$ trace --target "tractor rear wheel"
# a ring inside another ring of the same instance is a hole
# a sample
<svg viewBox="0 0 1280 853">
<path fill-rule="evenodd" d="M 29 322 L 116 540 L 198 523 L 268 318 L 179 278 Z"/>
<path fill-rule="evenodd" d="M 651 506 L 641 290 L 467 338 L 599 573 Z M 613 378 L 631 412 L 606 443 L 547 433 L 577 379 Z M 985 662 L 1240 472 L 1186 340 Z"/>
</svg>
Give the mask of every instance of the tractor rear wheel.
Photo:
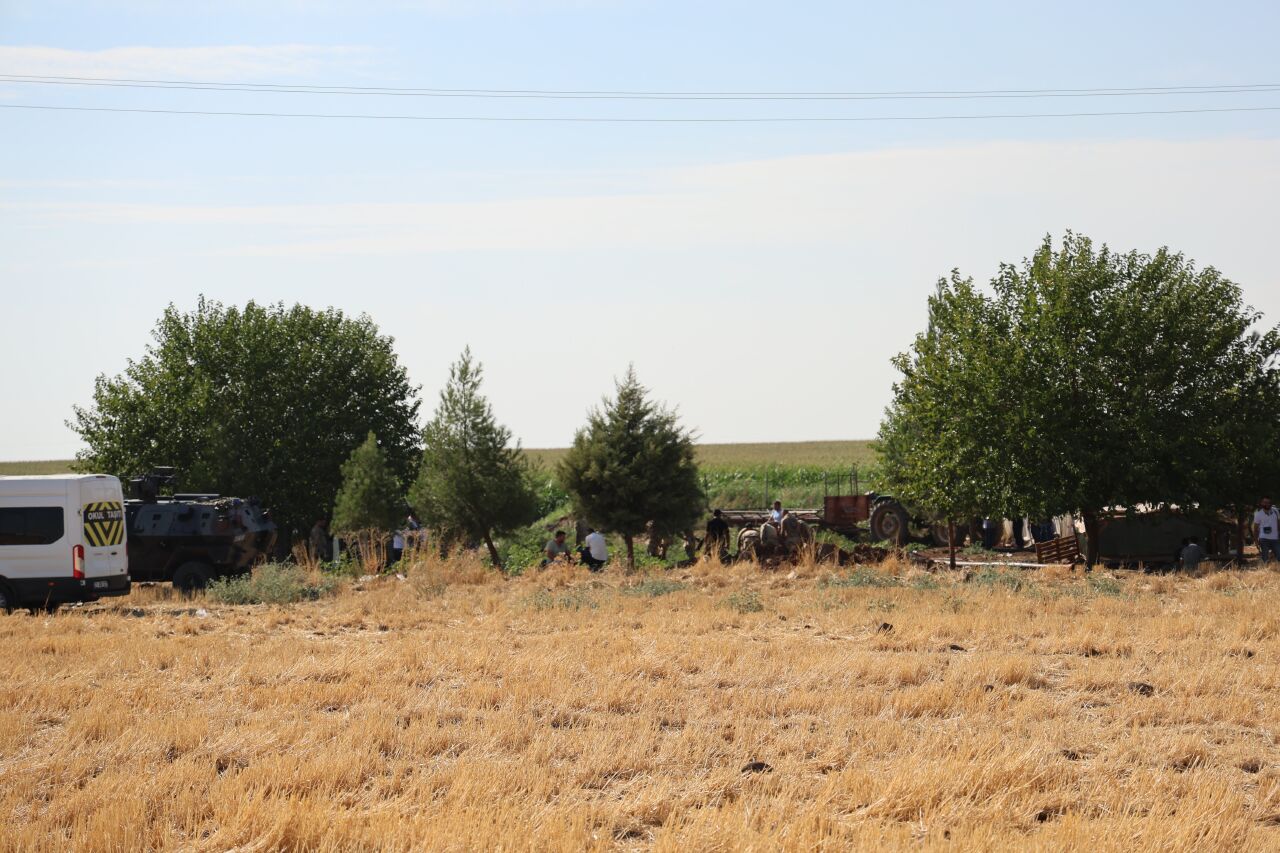
<svg viewBox="0 0 1280 853">
<path fill-rule="evenodd" d="M 909 537 L 909 517 L 905 509 L 895 500 L 885 500 L 876 505 L 870 516 L 869 525 L 872 538 L 876 541 L 886 541 L 898 546 L 906 545 Z"/>
<path fill-rule="evenodd" d="M 949 547 L 951 543 L 950 538 L 949 525 L 943 521 L 930 526 L 930 535 L 936 547 Z M 956 543 L 957 547 L 961 546 L 964 541 L 966 533 L 966 527 L 957 524 L 955 530 Z"/>
</svg>

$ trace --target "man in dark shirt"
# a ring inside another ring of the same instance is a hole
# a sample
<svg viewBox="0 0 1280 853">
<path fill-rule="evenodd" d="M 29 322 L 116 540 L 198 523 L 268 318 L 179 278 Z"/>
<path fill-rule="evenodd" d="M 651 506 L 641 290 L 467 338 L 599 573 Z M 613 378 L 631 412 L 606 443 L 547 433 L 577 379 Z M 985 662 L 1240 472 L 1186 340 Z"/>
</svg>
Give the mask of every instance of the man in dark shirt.
<svg viewBox="0 0 1280 853">
<path fill-rule="evenodd" d="M 724 562 L 728 556 L 730 531 L 729 526 L 724 520 L 720 509 L 715 509 L 712 517 L 707 523 L 706 528 L 705 547 L 708 552 L 714 552 L 720 561 Z"/>
</svg>

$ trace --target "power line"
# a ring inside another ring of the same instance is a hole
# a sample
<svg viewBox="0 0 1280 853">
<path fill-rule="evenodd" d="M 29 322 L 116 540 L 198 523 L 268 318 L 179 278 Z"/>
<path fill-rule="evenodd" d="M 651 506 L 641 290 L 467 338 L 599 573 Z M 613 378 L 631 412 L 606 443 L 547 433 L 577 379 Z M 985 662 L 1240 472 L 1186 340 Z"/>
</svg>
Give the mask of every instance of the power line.
<svg viewBox="0 0 1280 853">
<path fill-rule="evenodd" d="M 1280 90 L 1280 83 L 1266 83 L 1060 89 L 922 90 L 843 92 L 839 91 L 749 92 L 599 90 L 466 89 L 385 87 L 255 83 L 43 75 L 0 74 L 0 82 L 55 85 L 305 94 L 463 98 L 668 100 L 955 100 L 1007 98 L 1118 97 L 1265 93 Z"/>
<path fill-rule="evenodd" d="M 607 123 L 678 123 L 682 124 L 747 123 L 816 123 L 977 120 L 1167 115 L 1280 111 L 1280 106 L 1270 106 L 1049 113 L 965 114 L 915 116 L 878 116 L 762 117 L 626 117 L 510 116 L 441 116 L 394 114 L 356 114 L 189 110 L 171 109 L 40 105 L 35 104 L 0 104 L 0 108 L 33 110 L 144 114 L 285 118 L 386 120 L 439 122 Z"/>
</svg>

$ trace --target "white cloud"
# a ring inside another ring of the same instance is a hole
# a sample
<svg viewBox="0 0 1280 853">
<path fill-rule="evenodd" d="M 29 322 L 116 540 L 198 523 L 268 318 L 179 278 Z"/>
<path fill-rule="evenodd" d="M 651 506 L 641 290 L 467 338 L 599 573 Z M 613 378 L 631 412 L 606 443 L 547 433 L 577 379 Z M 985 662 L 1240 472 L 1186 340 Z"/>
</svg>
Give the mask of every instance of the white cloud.
<svg viewBox="0 0 1280 853">
<path fill-rule="evenodd" d="M 284 44 L 263 46 L 231 45 L 193 47 L 165 47 L 137 46 L 88 51 L 42 46 L 0 46 L 0 74 L 42 76 L 104 77 L 150 79 L 181 79 L 236 82 L 273 82 L 284 79 L 324 82 L 340 72 L 352 73 L 365 64 L 370 53 L 367 48 L 355 46 L 328 46 Z"/>
<path fill-rule="evenodd" d="M 504 200 L 432 203 L 432 180 L 406 177 L 398 196 L 412 202 L 281 203 L 302 190 L 309 199 L 323 193 L 288 180 L 229 189 L 217 181 L 218 198 L 266 199 L 264 204 L 195 204 L 183 200 L 208 194 L 198 179 L 173 191 L 63 187 L 54 198 L 122 200 L 118 203 L 20 202 L 12 190 L 0 206 L 0 286 L 15 317 L 58 316 L 71 323 L 104 323 L 122 331 L 111 344 L 67 358 L 66 380 L 14 391 L 31 424 L 56 423 L 75 398 L 50 387 L 89 389 L 94 370 L 114 368 L 135 353 L 159 307 L 172 300 L 188 307 L 201 292 L 235 304 L 251 298 L 366 310 L 397 340 L 398 351 L 431 400 L 446 362 L 468 344 L 487 361 L 495 405 L 531 445 L 563 445 L 611 378 L 633 361 L 663 399 L 679 403 L 687 421 L 718 441 L 871 436 L 895 376 L 887 358 L 906 347 L 925 322 L 925 300 L 936 278 L 955 266 L 981 280 L 1033 250 L 1045 233 L 1073 228 L 1124 251 L 1168 245 L 1221 268 L 1272 321 L 1280 318 L 1280 276 L 1274 265 L 1274 199 L 1280 197 L 1280 139 L 1220 139 L 1204 141 L 1003 142 L 798 157 L 602 176 L 574 197 L 527 198 L 517 172 L 504 173 Z M 783 384 L 805 407 L 743 405 L 743 375 L 765 388 Z M 44 425 L 31 428 L 29 444 L 7 438 L 16 455 L 65 455 Z M 15 354 L 39 346 L 43 324 L 16 322 L 6 343 Z M 358 194 L 359 180 L 337 177 L 323 186 Z M 588 186 L 581 173 L 568 172 L 563 185 Z M 491 174 L 476 176 L 476 186 L 495 184 Z M 536 185 L 556 184 L 555 175 L 542 174 Z"/>
<path fill-rule="evenodd" d="M 1009 234 L 1020 235 L 1014 245 L 1029 250 L 1025 237 L 1073 227 L 1121 244 L 1152 248 L 1160 244 L 1231 245 L 1264 238 L 1274 198 L 1280 197 L 1280 140 L 1232 139 L 1208 141 L 1018 142 L 806 156 L 631 175 L 633 192 L 479 202 L 220 205 L 63 203 L 6 205 L 40 221 L 82 221 L 101 225 L 252 228 L 252 232 L 225 232 L 212 249 L 219 255 L 302 257 L 397 255 L 511 250 L 676 249 L 689 248 L 863 246 L 878 254 L 888 249 L 919 254 L 921 242 L 930 244 L 929 255 L 948 255 L 958 262 L 975 255 L 971 248 L 1009 246 Z"/>
</svg>

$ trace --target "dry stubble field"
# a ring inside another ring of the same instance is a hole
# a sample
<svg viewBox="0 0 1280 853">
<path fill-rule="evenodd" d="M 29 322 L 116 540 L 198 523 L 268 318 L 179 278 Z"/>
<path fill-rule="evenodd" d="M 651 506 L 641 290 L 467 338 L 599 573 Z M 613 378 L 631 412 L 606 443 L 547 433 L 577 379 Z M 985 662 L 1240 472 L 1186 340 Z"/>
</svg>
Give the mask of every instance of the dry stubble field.
<svg viewBox="0 0 1280 853">
<path fill-rule="evenodd" d="M 1192 579 L 1125 575 L 1091 580 L 1050 568 L 1035 575 L 933 576 L 894 564 L 832 584 L 826 568 L 806 566 L 794 578 L 741 567 L 700 566 L 660 580 L 557 569 L 505 581 L 471 562 L 417 563 L 406 581 L 382 577 L 323 601 L 280 607 L 234 607 L 169 599 L 161 588 L 139 590 L 127 600 L 42 617 L 0 617 L 6 671 L 0 682 L 0 847 L 25 850 L 526 849 L 800 850 L 887 847 L 970 849 L 1276 849 L 1280 844 L 1280 754 L 1275 743 L 1280 667 L 1280 576 L 1259 570 Z M 749 762 L 766 762 L 770 772 L 743 772 Z"/>
</svg>

